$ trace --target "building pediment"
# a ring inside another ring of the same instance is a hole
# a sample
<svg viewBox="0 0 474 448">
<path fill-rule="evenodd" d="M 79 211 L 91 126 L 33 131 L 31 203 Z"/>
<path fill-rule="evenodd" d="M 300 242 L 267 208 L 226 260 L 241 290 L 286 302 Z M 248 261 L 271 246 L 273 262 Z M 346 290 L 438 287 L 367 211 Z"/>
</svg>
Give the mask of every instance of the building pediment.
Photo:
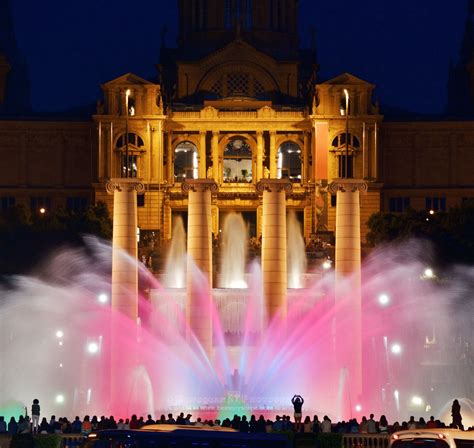
<svg viewBox="0 0 474 448">
<path fill-rule="evenodd" d="M 228 62 L 233 60 L 255 62 L 261 65 L 265 66 L 269 64 L 274 65 L 276 64 L 276 60 L 270 56 L 258 50 L 254 47 L 241 39 L 236 39 L 228 44 L 207 56 L 198 63 L 202 65 L 213 66 L 223 63 L 223 61 Z"/>
<path fill-rule="evenodd" d="M 136 86 L 155 85 L 155 84 L 136 75 L 132 73 L 126 73 L 126 74 L 107 82 L 103 84 L 103 87 L 116 87 L 132 85 Z"/>
<path fill-rule="evenodd" d="M 356 86 L 361 86 L 374 87 L 374 85 L 366 81 L 351 74 L 346 72 L 322 83 L 320 85 L 324 86 L 325 85 L 335 85 Z"/>
</svg>

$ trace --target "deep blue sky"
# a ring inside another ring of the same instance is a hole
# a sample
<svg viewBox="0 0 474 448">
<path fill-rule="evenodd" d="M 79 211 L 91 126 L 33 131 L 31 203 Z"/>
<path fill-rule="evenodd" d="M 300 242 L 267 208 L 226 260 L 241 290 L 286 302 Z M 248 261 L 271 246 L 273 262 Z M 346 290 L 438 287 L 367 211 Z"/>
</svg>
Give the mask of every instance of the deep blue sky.
<svg viewBox="0 0 474 448">
<path fill-rule="evenodd" d="M 376 93 L 381 103 L 417 112 L 437 113 L 443 110 L 446 100 L 446 88 L 449 60 L 457 58 L 463 33 L 467 9 L 467 0 L 338 0 L 301 0 L 301 17 L 300 24 L 302 41 L 309 43 L 309 28 L 313 25 L 316 29 L 321 78 L 325 79 L 347 71 L 378 85 Z M 140 0 L 133 2 L 118 0 L 11 0 L 17 41 L 29 66 L 34 110 L 58 111 L 95 102 L 99 95 L 99 84 L 129 71 L 144 77 L 151 77 L 156 74 L 155 65 L 158 61 L 162 25 L 167 24 L 169 31 L 167 38 L 168 45 L 174 43 L 177 18 L 175 0 Z"/>
</svg>

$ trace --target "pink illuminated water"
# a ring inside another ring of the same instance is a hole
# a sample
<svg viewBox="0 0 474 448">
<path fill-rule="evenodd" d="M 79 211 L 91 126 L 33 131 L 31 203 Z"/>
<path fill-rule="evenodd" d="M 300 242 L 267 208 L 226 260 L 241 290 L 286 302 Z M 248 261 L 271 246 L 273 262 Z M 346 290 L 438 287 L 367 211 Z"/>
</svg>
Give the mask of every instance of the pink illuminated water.
<svg viewBox="0 0 474 448">
<path fill-rule="evenodd" d="M 140 414 L 189 411 L 195 416 L 215 416 L 240 410 L 271 415 L 290 412 L 290 399 L 295 393 L 304 396 L 304 414 L 328 414 L 334 418 L 384 413 L 391 419 L 404 419 L 411 415 L 437 415 L 453 397 L 472 399 L 472 379 L 469 375 L 467 342 L 472 342 L 473 315 L 470 297 L 474 276 L 473 269 L 457 267 L 445 275 L 449 280 L 429 279 L 422 277 L 426 266 L 426 247 L 414 244 L 381 250 L 366 260 L 363 271 L 362 316 L 362 360 L 363 394 L 357 397 L 350 389 L 351 375 L 343 358 L 355 343 L 343 331 L 336 334 L 335 316 L 344 303 L 334 304 L 334 273 L 328 270 L 307 288 L 290 292 L 288 316 L 284 322 L 277 318 L 266 326 L 259 267 L 253 264 L 248 289 L 235 291 L 216 291 L 211 314 L 214 332 L 214 352 L 208 357 L 194 337 L 188 337 L 183 311 L 184 291 L 165 289 L 141 266 L 140 280 L 153 288 L 153 300 L 142 297 L 139 305 L 140 325 L 112 312 L 109 304 L 98 300 L 99 295 L 110 290 L 109 280 L 111 247 L 91 238 L 86 250 L 69 250 L 58 253 L 47 265 L 38 268 L 36 276 L 14 278 L 9 288 L 1 291 L 0 314 L 0 405 L 14 401 L 30 406 L 34 397 L 40 400 L 44 415 L 114 414 L 118 417 Z M 350 327 L 352 317 L 348 315 L 336 328 Z M 110 395 L 113 388 L 122 392 L 112 400 Z M 112 336 L 110 329 L 112 320 L 118 324 Z"/>
</svg>

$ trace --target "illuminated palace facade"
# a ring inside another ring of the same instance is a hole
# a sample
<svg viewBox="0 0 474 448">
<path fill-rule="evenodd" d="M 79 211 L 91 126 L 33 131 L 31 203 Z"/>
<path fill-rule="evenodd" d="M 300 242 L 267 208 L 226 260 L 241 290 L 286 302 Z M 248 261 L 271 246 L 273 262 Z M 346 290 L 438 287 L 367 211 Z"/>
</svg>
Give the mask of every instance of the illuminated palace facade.
<svg viewBox="0 0 474 448">
<path fill-rule="evenodd" d="M 400 212 L 407 208 L 444 210 L 474 196 L 474 123 L 469 121 L 386 121 L 373 100 L 374 85 L 347 73 L 323 82 L 318 79 L 314 49 L 302 49 L 298 46 L 298 0 L 179 0 L 179 34 L 176 48 L 162 48 L 157 80 L 149 81 L 129 73 L 102 85 L 103 97 L 98 103 L 96 115 L 84 121 L 0 120 L 0 157 L 4 164 L 0 184 L 1 208 L 21 202 L 35 210 L 63 206 L 77 209 L 94 202 L 104 201 L 112 208 L 112 197 L 106 193 L 107 179 L 126 176 L 141 178 L 145 186 L 145 194 L 138 199 L 138 222 L 141 230 L 155 232 L 164 243 L 172 237 L 173 216 L 187 212 L 187 196 L 181 189 L 182 182 L 189 178 L 214 179 L 219 187 L 212 200 L 213 233 L 218 234 L 223 214 L 230 211 L 242 212 L 249 225 L 251 236 L 258 238 L 261 233 L 262 204 L 254 186 L 262 178 L 288 178 L 294 187 L 287 197 L 287 209 L 297 211 L 307 241 L 334 231 L 336 201 L 326 188 L 333 179 L 347 175 L 368 181 L 368 194 L 361 196 L 361 233 L 364 240 L 369 216 L 379 210 Z M 8 83 L 9 62 L 0 57 L 0 102 Z M 346 118 L 340 114 L 344 100 L 344 88 L 349 92 L 348 148 L 346 161 Z"/>
</svg>

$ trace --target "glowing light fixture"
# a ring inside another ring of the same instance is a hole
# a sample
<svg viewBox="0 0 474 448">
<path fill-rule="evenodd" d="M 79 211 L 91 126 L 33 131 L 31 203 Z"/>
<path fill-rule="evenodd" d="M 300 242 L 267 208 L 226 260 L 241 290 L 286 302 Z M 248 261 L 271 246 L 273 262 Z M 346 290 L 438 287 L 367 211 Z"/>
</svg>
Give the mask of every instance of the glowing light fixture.
<svg viewBox="0 0 474 448">
<path fill-rule="evenodd" d="M 56 337 L 60 339 L 64 336 L 64 334 L 62 330 L 57 330 L 56 333 Z"/>
<path fill-rule="evenodd" d="M 393 343 L 391 347 L 391 351 L 392 353 L 397 355 L 401 353 L 402 352 L 402 348 L 400 344 L 398 343 Z"/>
<path fill-rule="evenodd" d="M 43 207 L 39 209 L 40 214 L 45 214 L 46 213 L 46 209 Z"/>
<path fill-rule="evenodd" d="M 331 269 L 332 265 L 331 261 L 329 260 L 325 260 L 322 265 L 323 269 L 327 270 Z"/>
<path fill-rule="evenodd" d="M 423 276 L 426 278 L 434 278 L 435 276 L 433 269 L 429 268 L 426 268 L 424 271 Z"/>
<path fill-rule="evenodd" d="M 411 398 L 411 404 L 415 406 L 422 406 L 423 404 L 423 400 L 420 396 L 416 396 L 416 395 Z"/>
<path fill-rule="evenodd" d="M 383 293 L 378 296 L 378 300 L 379 304 L 383 306 L 387 306 L 390 302 L 390 298 L 387 294 Z"/>
<path fill-rule="evenodd" d="M 64 395 L 62 394 L 58 394 L 55 398 L 55 402 L 59 404 L 60 404 L 64 403 L 65 399 Z"/>
<path fill-rule="evenodd" d="M 102 293 L 98 295 L 98 301 L 103 304 L 107 303 L 108 301 L 108 295 L 104 293 Z"/>
<path fill-rule="evenodd" d="M 361 412 L 362 410 L 362 406 L 359 404 L 358 403 L 355 407 L 356 412 Z"/>
<path fill-rule="evenodd" d="M 94 354 L 98 353 L 99 349 L 99 345 L 95 342 L 91 342 L 87 345 L 87 349 L 88 353 L 93 354 Z"/>
</svg>

